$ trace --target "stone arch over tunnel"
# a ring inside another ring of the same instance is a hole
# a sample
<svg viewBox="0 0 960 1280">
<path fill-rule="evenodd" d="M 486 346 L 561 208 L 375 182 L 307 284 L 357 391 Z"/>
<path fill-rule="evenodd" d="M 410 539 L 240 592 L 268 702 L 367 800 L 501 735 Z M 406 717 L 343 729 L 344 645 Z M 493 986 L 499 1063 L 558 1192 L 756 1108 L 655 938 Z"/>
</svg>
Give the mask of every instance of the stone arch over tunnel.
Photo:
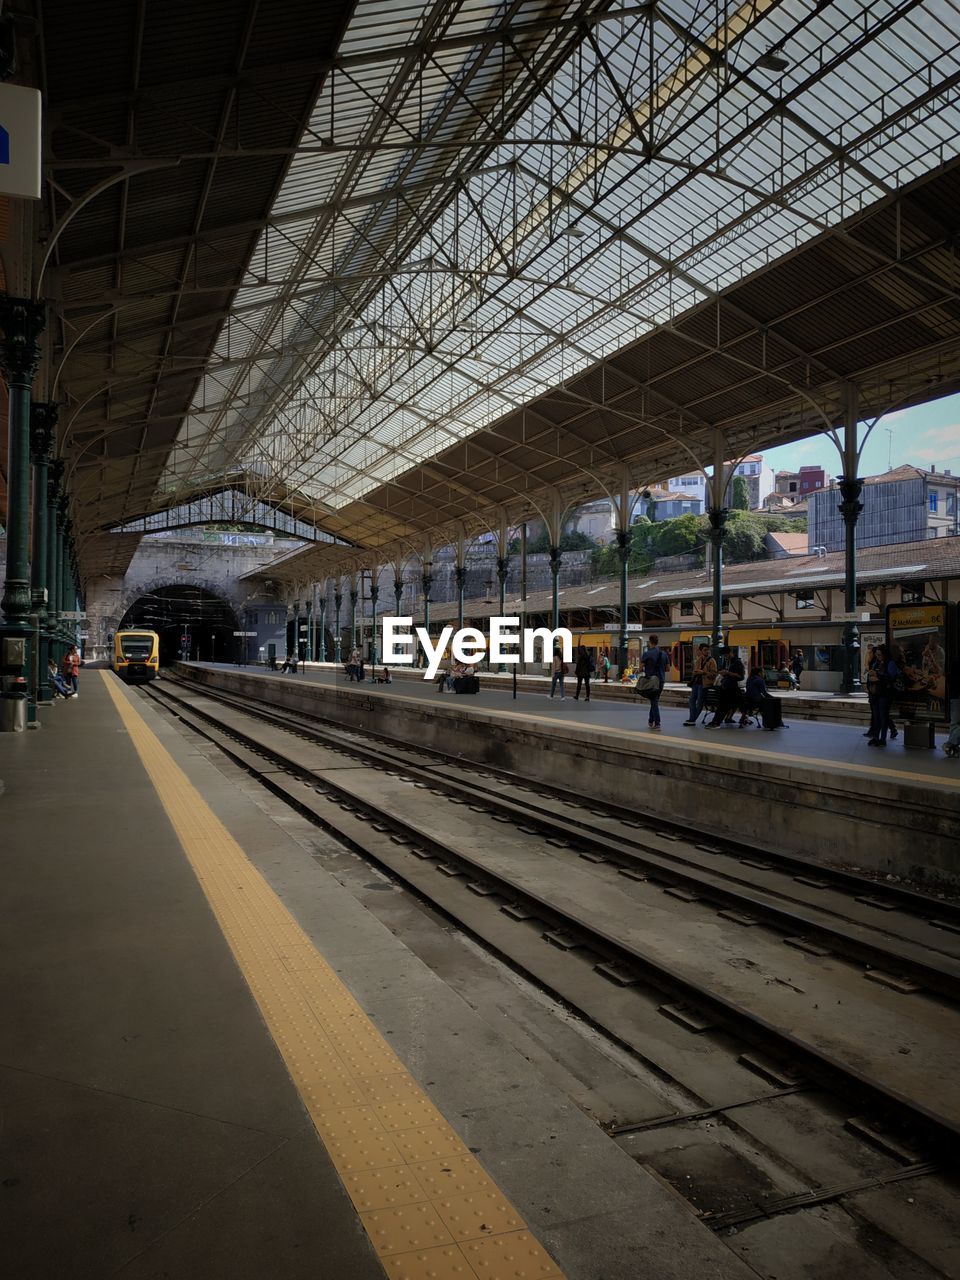
<svg viewBox="0 0 960 1280">
<path fill-rule="evenodd" d="M 117 629 L 143 627 L 157 632 L 159 636 L 161 665 L 168 665 L 178 658 L 184 637 L 190 658 L 208 661 L 235 661 L 239 641 L 233 633 L 240 629 L 235 611 L 229 602 L 216 592 L 195 584 L 162 584 L 141 592 L 127 606 Z"/>
</svg>

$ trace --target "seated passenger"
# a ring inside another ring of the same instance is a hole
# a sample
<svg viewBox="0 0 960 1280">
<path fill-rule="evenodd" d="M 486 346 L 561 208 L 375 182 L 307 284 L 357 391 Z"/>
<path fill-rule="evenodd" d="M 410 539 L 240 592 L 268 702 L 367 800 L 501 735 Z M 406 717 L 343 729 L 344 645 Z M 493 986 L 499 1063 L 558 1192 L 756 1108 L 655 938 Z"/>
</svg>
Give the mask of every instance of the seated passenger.
<svg viewBox="0 0 960 1280">
<path fill-rule="evenodd" d="M 749 715 L 757 713 L 760 709 L 764 699 L 767 695 L 766 684 L 762 669 L 758 667 L 753 667 L 746 684 L 741 704 L 740 726 L 746 725 Z"/>
<path fill-rule="evenodd" d="M 54 692 L 54 698 L 61 698 L 65 699 L 73 696 L 73 691 L 59 674 L 55 663 L 50 659 L 48 662 L 48 681 L 53 688 Z"/>
<path fill-rule="evenodd" d="M 707 724 L 706 728 L 716 728 L 732 719 L 741 698 L 740 683 L 745 674 L 744 666 L 736 651 L 728 648 L 721 652 L 725 660 L 725 664 L 720 672 L 717 684 L 718 690 L 718 704 L 713 719 Z"/>
</svg>

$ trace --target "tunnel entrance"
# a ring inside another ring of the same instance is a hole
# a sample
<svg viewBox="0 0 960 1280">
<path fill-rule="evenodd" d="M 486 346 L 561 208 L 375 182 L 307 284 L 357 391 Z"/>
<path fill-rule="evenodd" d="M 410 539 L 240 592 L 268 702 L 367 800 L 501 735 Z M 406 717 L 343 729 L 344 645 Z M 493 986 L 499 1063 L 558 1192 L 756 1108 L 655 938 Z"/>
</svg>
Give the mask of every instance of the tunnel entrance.
<svg viewBox="0 0 960 1280">
<path fill-rule="evenodd" d="M 141 627 L 158 632 L 161 665 L 168 665 L 177 660 L 183 646 L 193 660 L 233 662 L 239 642 L 232 632 L 239 629 L 234 611 L 224 600 L 206 589 L 190 586 L 168 586 L 158 588 L 138 598 L 123 616 L 119 629 Z"/>
</svg>

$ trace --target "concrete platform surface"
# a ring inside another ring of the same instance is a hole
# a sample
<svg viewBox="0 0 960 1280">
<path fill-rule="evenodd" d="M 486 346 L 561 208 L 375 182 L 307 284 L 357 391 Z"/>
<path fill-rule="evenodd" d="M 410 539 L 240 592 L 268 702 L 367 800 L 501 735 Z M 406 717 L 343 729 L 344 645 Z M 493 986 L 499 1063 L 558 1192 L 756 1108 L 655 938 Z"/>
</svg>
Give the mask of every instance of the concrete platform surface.
<svg viewBox="0 0 960 1280">
<path fill-rule="evenodd" d="M 0 738 L 0 814 L 7 945 L 1 960 L 5 1136 L 2 1181 L 5 1270 L 19 1278 L 111 1276 L 356 1280 L 433 1274 L 431 1258 L 416 1272 L 380 1260 L 307 1113 L 184 852 L 152 781 L 132 750 L 127 714 L 121 719 L 100 674 L 84 679 L 79 700 L 44 711 L 41 732 Z M 296 842 L 134 690 L 119 691 L 227 831 L 387 1041 L 567 1275 L 578 1279 L 743 1280 L 753 1273 L 667 1189 L 635 1163 Z M 490 1280 L 520 1273 L 482 1258 L 477 1275 Z"/>
<path fill-rule="evenodd" d="M 255 666 L 239 668 L 228 664 L 196 663 L 187 665 L 293 683 L 311 681 L 325 686 L 367 691 L 379 697 L 417 698 L 439 705 L 455 705 L 465 716 L 475 710 L 506 711 L 553 723 L 565 723 L 573 732 L 578 727 L 603 726 L 625 734 L 647 736 L 648 703 L 631 695 L 614 699 L 592 698 L 589 704 L 574 699 L 575 679 L 567 677 L 565 698 L 549 698 L 547 681 L 542 690 L 520 690 L 515 700 L 503 678 L 481 675 L 481 692 L 473 696 L 438 694 L 435 682 L 408 678 L 396 680 L 390 685 L 377 684 L 368 679 L 358 685 L 333 666 L 301 668 L 296 675 L 280 675 Z M 710 746 L 714 738 L 731 757 L 743 749 L 801 757 L 815 765 L 854 764 L 923 775 L 932 779 L 960 780 L 960 762 L 949 759 L 939 750 L 904 750 L 902 734 L 885 749 L 869 748 L 862 725 L 819 722 L 807 719 L 791 721 L 789 710 L 785 710 L 786 730 L 768 732 L 752 727 L 726 726 L 719 730 L 685 727 L 686 708 L 661 703 L 662 729 L 658 741 Z M 814 702 L 818 695 L 794 695 Z"/>
</svg>

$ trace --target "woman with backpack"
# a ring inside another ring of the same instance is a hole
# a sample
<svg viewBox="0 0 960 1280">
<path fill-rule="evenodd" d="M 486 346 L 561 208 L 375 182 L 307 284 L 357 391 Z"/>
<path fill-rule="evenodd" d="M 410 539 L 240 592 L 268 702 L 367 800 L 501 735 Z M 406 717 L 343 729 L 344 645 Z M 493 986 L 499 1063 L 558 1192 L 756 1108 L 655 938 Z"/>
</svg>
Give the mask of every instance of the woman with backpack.
<svg viewBox="0 0 960 1280">
<path fill-rule="evenodd" d="M 564 679 L 566 672 L 566 665 L 563 661 L 560 648 L 554 648 L 551 670 L 551 685 L 549 697 L 552 699 L 558 686 L 560 693 L 560 700 L 564 700 Z"/>
</svg>

